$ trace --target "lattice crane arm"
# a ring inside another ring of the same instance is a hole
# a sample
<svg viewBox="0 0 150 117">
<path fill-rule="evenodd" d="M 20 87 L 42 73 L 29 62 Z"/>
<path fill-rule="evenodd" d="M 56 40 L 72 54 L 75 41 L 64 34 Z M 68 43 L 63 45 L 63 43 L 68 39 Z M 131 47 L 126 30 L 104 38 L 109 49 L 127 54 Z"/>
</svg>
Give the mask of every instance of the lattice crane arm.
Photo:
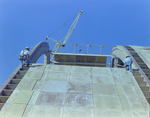
<svg viewBox="0 0 150 117">
<path fill-rule="evenodd" d="M 70 27 L 70 28 L 67 34 L 63 39 L 64 39 L 63 45 L 65 45 L 68 40 L 70 37 L 72 33 L 75 28 L 80 16 L 81 15 L 83 11 L 81 10 L 80 10 L 77 16 L 74 21 Z"/>
<path fill-rule="evenodd" d="M 64 40 L 63 44 L 62 42 L 61 42 L 48 37 L 47 35 L 46 39 L 47 41 L 47 39 L 55 42 L 56 44 L 54 48 L 53 48 L 51 52 L 57 52 L 60 47 L 61 46 L 65 46 L 66 43 L 70 37 L 73 31 L 74 30 L 77 23 L 79 19 L 79 18 L 83 11 L 81 10 L 80 10 L 77 16 L 74 21 L 70 27 L 70 28 L 67 34 L 62 40 Z M 52 57 L 50 61 L 52 61 L 54 57 L 54 55 L 52 55 Z"/>
</svg>

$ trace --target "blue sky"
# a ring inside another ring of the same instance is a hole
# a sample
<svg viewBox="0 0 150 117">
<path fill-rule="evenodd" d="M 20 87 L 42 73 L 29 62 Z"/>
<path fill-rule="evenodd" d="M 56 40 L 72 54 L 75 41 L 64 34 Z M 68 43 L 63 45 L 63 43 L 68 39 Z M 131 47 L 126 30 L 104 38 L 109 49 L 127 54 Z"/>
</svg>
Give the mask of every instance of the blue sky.
<svg viewBox="0 0 150 117">
<path fill-rule="evenodd" d="M 76 16 L 80 10 L 84 11 L 79 20 L 75 29 L 68 42 L 69 43 L 95 44 L 112 45 L 127 45 L 150 46 L 150 0 L 33 0 L 0 0 L 0 61 L 0 85 L 2 85 L 6 79 L 7 79 L 20 63 L 18 59 L 20 51 L 24 49 L 26 46 L 33 47 L 38 43 L 42 41 L 45 41 L 45 37 L 51 33 L 55 30 L 65 22 L 71 18 Z M 51 37 L 55 39 L 59 40 L 66 35 L 71 23 Z M 40 58 L 39 62 L 42 62 L 43 58 Z"/>
</svg>

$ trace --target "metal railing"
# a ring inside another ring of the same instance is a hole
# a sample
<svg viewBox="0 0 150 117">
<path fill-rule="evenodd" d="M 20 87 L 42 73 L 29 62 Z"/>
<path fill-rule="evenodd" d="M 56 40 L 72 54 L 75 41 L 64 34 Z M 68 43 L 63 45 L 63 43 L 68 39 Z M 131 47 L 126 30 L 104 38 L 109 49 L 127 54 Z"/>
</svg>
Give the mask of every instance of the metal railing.
<svg viewBox="0 0 150 117">
<path fill-rule="evenodd" d="M 111 51 L 114 46 L 115 48 L 115 45 L 106 45 L 92 44 L 80 44 L 70 43 L 66 43 L 65 47 L 62 47 L 62 45 L 58 51 L 58 53 L 66 53 L 64 52 L 69 53 L 75 53 L 90 54 L 99 54 L 101 55 L 106 54 L 110 54 L 110 55 L 112 54 Z M 56 44 L 53 42 L 47 42 L 52 45 L 52 44 Z M 50 47 L 52 47 L 51 45 Z"/>
</svg>

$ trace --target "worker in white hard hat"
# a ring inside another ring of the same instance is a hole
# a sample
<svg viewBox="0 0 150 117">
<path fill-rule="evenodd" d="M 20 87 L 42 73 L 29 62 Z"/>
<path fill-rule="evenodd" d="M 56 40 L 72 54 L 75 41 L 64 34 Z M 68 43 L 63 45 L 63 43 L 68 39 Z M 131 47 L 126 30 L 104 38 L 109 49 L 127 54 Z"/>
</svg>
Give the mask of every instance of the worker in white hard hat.
<svg viewBox="0 0 150 117">
<path fill-rule="evenodd" d="M 22 50 L 19 57 L 20 63 L 20 70 L 23 70 L 23 61 L 26 61 L 27 66 L 29 66 L 30 62 L 30 51 L 29 53 L 30 48 L 28 47 L 26 47 L 25 50 Z"/>
<path fill-rule="evenodd" d="M 124 65 L 125 69 L 131 71 L 132 73 L 132 66 L 131 68 L 132 63 L 132 59 L 131 58 L 129 55 L 127 55 L 124 61 Z"/>
</svg>

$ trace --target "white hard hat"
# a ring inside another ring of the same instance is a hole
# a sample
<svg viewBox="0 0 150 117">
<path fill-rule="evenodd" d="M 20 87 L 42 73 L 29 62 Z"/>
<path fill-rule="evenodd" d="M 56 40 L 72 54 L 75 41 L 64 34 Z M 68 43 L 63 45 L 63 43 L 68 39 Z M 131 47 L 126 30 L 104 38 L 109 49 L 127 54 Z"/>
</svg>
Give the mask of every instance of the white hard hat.
<svg viewBox="0 0 150 117">
<path fill-rule="evenodd" d="M 26 47 L 27 50 L 29 47 Z"/>
</svg>

